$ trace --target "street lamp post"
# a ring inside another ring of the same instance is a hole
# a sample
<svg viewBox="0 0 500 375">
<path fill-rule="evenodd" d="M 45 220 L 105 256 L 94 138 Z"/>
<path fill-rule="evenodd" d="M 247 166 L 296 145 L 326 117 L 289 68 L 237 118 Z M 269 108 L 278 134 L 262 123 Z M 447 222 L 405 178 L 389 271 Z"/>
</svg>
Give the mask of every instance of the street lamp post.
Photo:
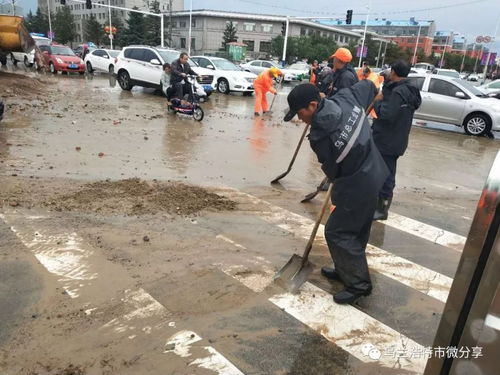
<svg viewBox="0 0 500 375">
<path fill-rule="evenodd" d="M 192 25 L 192 0 L 190 2 L 190 8 L 189 25 L 188 42 L 188 55 L 192 54 L 191 53 L 191 43 Z"/>
<path fill-rule="evenodd" d="M 440 68 L 443 68 L 444 58 L 446 51 L 446 49 L 448 45 L 448 41 L 451 35 L 452 38 L 453 36 L 453 31 L 450 32 L 452 33 L 448 36 L 447 36 L 444 48 L 442 54 L 440 64 Z"/>
<path fill-rule="evenodd" d="M 464 52 L 462 61 L 460 69 L 460 72 L 461 74 L 464 68 L 465 59 L 466 55 L 467 47 L 467 39 L 464 38 Z"/>
<path fill-rule="evenodd" d="M 51 17 L 50 0 L 47 0 L 48 19 L 49 25 L 49 38 L 52 42 L 52 38 L 53 34 L 52 32 Z"/>
<path fill-rule="evenodd" d="M 112 24 L 111 7 L 111 0 L 108 0 L 109 22 L 109 34 L 110 44 L 110 48 L 113 49 L 113 39 Z"/>
<path fill-rule="evenodd" d="M 368 5 L 368 9 L 365 22 L 365 26 L 363 36 L 362 47 L 361 45 L 360 55 L 359 59 L 358 68 L 361 67 L 364 51 L 364 47 L 366 40 L 366 36 L 368 23 L 371 9 L 371 0 L 369 0 Z"/>
<path fill-rule="evenodd" d="M 283 50 L 282 61 L 282 65 L 285 66 L 286 56 L 287 47 L 287 43 L 289 27 L 289 18 L 287 15 L 286 22 L 285 32 Z"/>
<path fill-rule="evenodd" d="M 500 23 L 500 13 L 495 27 L 495 31 L 491 39 L 489 50 L 486 61 L 485 60 L 485 65 L 483 73 L 483 84 L 484 84 L 486 80 L 486 76 L 488 68 L 488 65 L 491 57 L 492 49 L 492 44 L 495 40 L 498 32 L 498 30 Z"/>
<path fill-rule="evenodd" d="M 416 60 L 417 50 L 420 38 L 421 30 L 421 24 L 419 20 L 419 22 L 418 35 L 416 40 L 414 52 L 412 61 L 412 65 L 414 65 L 416 64 Z"/>
<path fill-rule="evenodd" d="M 378 56 L 377 54 L 376 68 L 378 68 L 378 63 L 379 65 L 381 51 L 382 45 L 382 40 L 380 40 L 379 47 Z"/>
</svg>

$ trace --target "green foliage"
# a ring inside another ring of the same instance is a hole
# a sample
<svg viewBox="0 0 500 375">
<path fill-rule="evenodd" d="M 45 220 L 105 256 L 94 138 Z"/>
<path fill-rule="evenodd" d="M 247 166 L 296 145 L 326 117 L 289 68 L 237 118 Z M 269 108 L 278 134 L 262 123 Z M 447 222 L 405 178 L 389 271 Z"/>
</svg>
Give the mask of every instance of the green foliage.
<svg viewBox="0 0 500 375">
<path fill-rule="evenodd" d="M 24 21 L 27 28 L 29 32 L 40 33 L 47 35 L 49 30 L 49 24 L 47 15 L 42 13 L 40 8 L 37 8 L 36 14 L 34 16 L 31 10 L 26 17 Z"/>
<path fill-rule="evenodd" d="M 337 45 L 333 38 L 327 38 L 315 35 L 311 36 L 288 37 L 287 42 L 287 62 L 289 63 L 297 60 L 306 58 L 310 63 L 314 60 L 322 61 L 327 60 L 332 53 L 336 50 Z M 284 37 L 280 35 L 272 39 L 271 44 L 271 50 L 273 55 L 282 56 L 284 40 Z"/>
<path fill-rule="evenodd" d="M 232 42 L 236 42 L 237 40 L 237 32 L 236 28 L 233 24 L 231 20 L 229 23 L 228 22 L 224 31 L 223 36 L 222 46 L 223 50 L 226 50 L 226 44 Z"/>
<path fill-rule="evenodd" d="M 145 21 L 143 14 L 134 12 L 129 12 L 129 17 L 128 17 L 126 26 L 122 36 L 123 44 L 126 45 L 137 44 L 141 44 L 145 43 L 146 38 L 145 37 L 146 32 Z M 136 6 L 132 9 L 138 9 Z"/>
<path fill-rule="evenodd" d="M 99 23 L 95 17 L 92 13 L 89 19 L 85 20 L 84 25 L 84 40 L 92 42 L 98 46 L 102 44 L 107 39 L 104 30 L 104 26 Z"/>
<path fill-rule="evenodd" d="M 157 46 L 161 44 L 161 22 L 160 17 L 152 16 L 145 16 L 144 19 L 145 23 L 147 26 L 147 31 L 145 35 L 144 43 L 148 45 Z M 158 0 L 154 0 L 152 1 L 148 1 L 147 4 L 150 12 L 160 14 L 160 4 Z"/>
<path fill-rule="evenodd" d="M 75 39 L 76 35 L 76 26 L 74 21 L 74 17 L 71 12 L 68 6 L 64 6 L 59 8 L 57 12 L 53 21 L 53 30 L 55 34 L 55 41 L 62 44 L 67 44 Z"/>
</svg>

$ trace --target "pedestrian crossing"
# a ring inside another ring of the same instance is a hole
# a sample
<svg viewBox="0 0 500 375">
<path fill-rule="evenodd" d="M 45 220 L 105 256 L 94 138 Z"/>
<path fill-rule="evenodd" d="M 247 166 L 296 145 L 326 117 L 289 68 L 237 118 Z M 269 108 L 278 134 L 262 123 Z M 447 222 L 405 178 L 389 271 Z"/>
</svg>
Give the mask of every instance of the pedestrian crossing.
<svg viewBox="0 0 500 375">
<path fill-rule="evenodd" d="M 102 324 L 101 331 L 119 335 L 127 340 L 139 340 L 149 335 L 157 339 L 162 336 L 164 341 L 163 355 L 170 359 L 179 358 L 191 368 L 205 369 L 220 375 L 247 375 L 240 364 L 241 359 L 233 353 L 226 353 L 202 338 L 203 333 L 175 322 L 167 308 L 146 289 L 135 287 L 129 276 L 119 266 L 107 262 L 104 268 L 95 264 L 102 264 L 102 255 L 93 250 L 76 232 L 64 232 L 64 224 L 59 227 L 60 233 L 54 233 L 41 224 L 47 220 L 48 216 L 30 216 L 18 210 L 11 210 L 0 215 L 46 269 L 58 277 L 64 288 L 72 298 L 86 301 L 86 313 L 91 316 L 98 313 L 106 299 L 115 300 L 117 295 L 122 306 L 122 316 Z M 383 322 L 365 306 L 335 304 L 332 299 L 332 292 L 314 280 L 307 282 L 296 295 L 275 289 L 272 277 L 282 265 L 273 257 L 266 256 L 252 248 L 257 238 L 246 238 L 244 242 L 229 226 L 222 232 L 214 233 L 216 242 L 231 247 L 241 255 L 241 262 L 218 260 L 211 265 L 257 295 L 264 296 L 267 302 L 335 345 L 357 360 L 378 371 L 365 373 L 384 374 L 390 369 L 399 369 L 409 374 L 422 374 L 427 360 L 424 356 L 411 357 L 400 354 L 410 352 L 423 353 L 427 348 L 389 322 Z M 449 277 L 377 246 L 368 245 L 367 256 L 370 270 L 381 275 L 395 285 L 404 285 L 417 297 L 421 295 L 434 300 L 434 305 L 444 307 L 453 279 Z M 261 220 L 264 226 L 280 229 L 284 238 L 297 244 L 296 248 L 301 249 L 313 226 L 313 220 L 241 191 L 226 188 L 215 191 L 237 202 L 243 214 Z M 392 213 L 385 225 L 426 242 L 456 250 L 458 258 L 465 242 L 465 237 Z M 129 281 L 110 285 L 103 275 L 105 270 L 124 275 L 120 279 Z M 314 248 L 327 248 L 321 225 Z M 107 290 L 99 301 L 90 302 L 94 291 L 101 288 Z M 268 375 L 257 370 L 256 374 Z"/>
</svg>

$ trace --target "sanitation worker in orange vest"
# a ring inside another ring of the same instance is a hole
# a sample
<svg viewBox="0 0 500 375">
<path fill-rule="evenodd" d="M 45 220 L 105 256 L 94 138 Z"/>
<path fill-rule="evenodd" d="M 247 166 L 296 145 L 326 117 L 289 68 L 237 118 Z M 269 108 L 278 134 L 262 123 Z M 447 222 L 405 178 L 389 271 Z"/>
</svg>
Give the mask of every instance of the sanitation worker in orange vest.
<svg viewBox="0 0 500 375">
<path fill-rule="evenodd" d="M 269 69 L 262 72 L 254 81 L 255 99 L 254 115 L 259 116 L 261 110 L 264 115 L 268 110 L 268 105 L 266 96 L 267 92 L 272 92 L 275 96 L 277 93 L 273 86 L 273 79 L 278 77 L 282 75 L 282 72 L 277 68 L 273 67 Z"/>
</svg>

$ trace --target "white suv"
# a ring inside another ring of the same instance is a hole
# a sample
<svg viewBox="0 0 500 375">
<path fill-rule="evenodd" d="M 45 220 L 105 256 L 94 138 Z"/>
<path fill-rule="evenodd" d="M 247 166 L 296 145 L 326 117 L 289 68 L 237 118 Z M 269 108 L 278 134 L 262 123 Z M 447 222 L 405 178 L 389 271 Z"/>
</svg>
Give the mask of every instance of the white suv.
<svg viewBox="0 0 500 375">
<path fill-rule="evenodd" d="M 127 46 L 121 51 L 116 60 L 115 71 L 119 85 L 124 90 L 131 90 L 133 86 L 151 87 L 152 88 L 161 89 L 162 64 L 166 63 L 170 63 L 179 58 L 180 52 L 174 50 L 144 46 Z M 199 67 L 191 60 L 189 60 L 191 67 L 199 75 L 198 82 L 204 87 L 209 85 L 213 91 L 214 74 L 209 70 Z"/>
</svg>

